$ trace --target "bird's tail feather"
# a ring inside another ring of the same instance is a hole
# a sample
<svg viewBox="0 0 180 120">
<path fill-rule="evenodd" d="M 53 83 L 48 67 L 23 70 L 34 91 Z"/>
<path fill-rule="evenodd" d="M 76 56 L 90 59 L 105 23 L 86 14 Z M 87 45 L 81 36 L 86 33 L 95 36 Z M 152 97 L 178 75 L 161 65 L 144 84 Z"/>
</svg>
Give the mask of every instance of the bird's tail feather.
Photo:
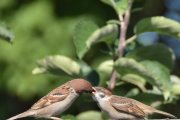
<svg viewBox="0 0 180 120">
<path fill-rule="evenodd" d="M 25 117 L 30 116 L 32 116 L 36 113 L 33 111 L 30 110 L 26 111 L 22 113 L 7 119 L 8 120 L 16 120 L 16 119 Z"/>
<path fill-rule="evenodd" d="M 170 118 L 175 118 L 173 119 L 177 118 L 177 117 L 169 113 L 163 111 L 157 110 L 154 112 L 165 116 L 166 116 Z"/>
</svg>

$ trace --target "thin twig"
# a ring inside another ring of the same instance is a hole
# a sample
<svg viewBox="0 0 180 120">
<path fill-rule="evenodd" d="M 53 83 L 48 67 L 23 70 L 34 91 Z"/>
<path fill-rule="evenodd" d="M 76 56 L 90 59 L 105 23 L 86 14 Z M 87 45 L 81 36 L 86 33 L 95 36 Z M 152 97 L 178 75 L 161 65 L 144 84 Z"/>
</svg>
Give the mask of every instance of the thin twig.
<svg viewBox="0 0 180 120">
<path fill-rule="evenodd" d="M 128 8 L 125 13 L 125 15 L 123 21 L 121 21 L 121 16 L 123 15 L 119 15 L 120 25 L 121 23 L 120 36 L 119 41 L 120 41 L 118 46 L 119 48 L 118 47 L 119 57 L 122 57 L 123 56 L 126 45 L 126 40 L 125 42 L 126 38 L 127 28 L 128 28 L 130 17 L 131 9 L 133 2 L 133 0 L 129 0 L 129 4 Z"/>
<path fill-rule="evenodd" d="M 114 89 L 117 77 L 117 75 L 115 74 L 117 74 L 115 70 L 113 69 L 110 81 L 108 85 L 108 89 L 111 90 L 113 90 Z"/>
<path fill-rule="evenodd" d="M 133 36 L 127 39 L 126 41 L 126 45 L 127 45 L 135 40 L 136 40 L 137 36 L 135 35 L 133 35 Z"/>
<path fill-rule="evenodd" d="M 126 46 L 126 36 L 127 30 L 129 23 L 130 16 L 131 10 L 132 5 L 134 0 L 129 0 L 129 3 L 128 8 L 125 13 L 124 18 L 123 18 L 122 14 L 120 14 L 118 15 L 120 23 L 120 35 L 118 49 L 118 57 L 122 57 L 124 55 L 124 51 Z M 108 88 L 111 90 L 113 90 L 115 86 L 117 77 L 117 74 L 115 70 L 113 69 L 111 77 Z"/>
</svg>

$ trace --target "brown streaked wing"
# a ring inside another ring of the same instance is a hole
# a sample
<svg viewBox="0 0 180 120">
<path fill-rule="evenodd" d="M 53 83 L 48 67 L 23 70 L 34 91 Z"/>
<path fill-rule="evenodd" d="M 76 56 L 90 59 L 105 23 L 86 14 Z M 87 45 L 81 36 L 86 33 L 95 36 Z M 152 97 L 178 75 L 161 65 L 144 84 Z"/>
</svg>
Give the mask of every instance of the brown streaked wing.
<svg viewBox="0 0 180 120">
<path fill-rule="evenodd" d="M 112 105 L 116 110 L 131 114 L 132 115 L 140 117 L 145 117 L 145 112 L 144 114 L 143 110 L 133 103 L 133 100 L 128 98 L 117 96 L 115 96 L 113 95 L 110 100 L 110 102 Z"/>
<path fill-rule="evenodd" d="M 63 85 L 55 89 L 47 95 L 46 96 L 42 98 L 34 104 L 31 108 L 32 109 L 39 109 L 47 106 L 60 101 L 64 100 L 68 95 L 69 91 L 69 87 L 66 85 L 68 84 L 64 85 Z"/>
</svg>

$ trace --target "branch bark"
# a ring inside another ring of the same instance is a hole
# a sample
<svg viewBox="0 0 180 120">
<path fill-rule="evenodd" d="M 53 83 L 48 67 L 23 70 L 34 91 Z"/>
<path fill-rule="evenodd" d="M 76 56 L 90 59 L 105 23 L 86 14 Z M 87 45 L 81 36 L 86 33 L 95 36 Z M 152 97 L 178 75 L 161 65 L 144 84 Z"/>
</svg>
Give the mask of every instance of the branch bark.
<svg viewBox="0 0 180 120">
<path fill-rule="evenodd" d="M 128 3 L 129 1 L 128 5 L 128 9 L 125 11 L 124 18 L 121 13 L 120 15 L 119 13 L 118 17 L 120 22 L 120 35 L 119 39 L 118 52 L 118 58 L 122 57 L 124 55 L 124 51 L 126 47 L 126 36 L 127 30 L 129 23 L 131 11 L 132 5 L 134 0 L 129 0 Z M 113 69 L 111 77 L 109 83 L 108 88 L 109 90 L 113 90 L 115 87 L 116 82 L 117 78 L 117 74 L 115 70 Z"/>
</svg>

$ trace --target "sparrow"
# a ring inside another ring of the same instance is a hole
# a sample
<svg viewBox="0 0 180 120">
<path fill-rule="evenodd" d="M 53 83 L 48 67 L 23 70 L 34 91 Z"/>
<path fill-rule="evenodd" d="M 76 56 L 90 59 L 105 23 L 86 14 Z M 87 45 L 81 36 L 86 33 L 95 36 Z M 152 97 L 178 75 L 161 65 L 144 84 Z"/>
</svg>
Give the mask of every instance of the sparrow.
<svg viewBox="0 0 180 120">
<path fill-rule="evenodd" d="M 150 106 L 144 104 L 136 100 L 130 98 L 113 95 L 112 94 L 110 91 L 102 87 L 93 87 L 94 91 L 93 93 L 92 91 L 92 96 L 93 98 L 97 103 L 101 110 L 105 112 L 109 115 L 111 119 L 116 120 L 125 120 L 143 119 L 147 117 L 149 115 L 155 113 L 161 114 L 167 117 L 172 118 L 176 118 L 175 116 L 166 112 L 161 111 L 154 108 Z"/>
<path fill-rule="evenodd" d="M 74 79 L 72 80 L 67 82 L 53 90 L 45 96 L 43 97 L 33 105 L 32 106 L 30 109 L 22 113 L 8 119 L 6 120 L 14 120 L 19 118 L 28 117 L 46 118 L 54 120 L 63 120 L 54 116 L 56 116 L 60 114 L 70 107 L 71 105 L 80 94 L 84 92 L 90 92 L 95 91 L 92 89 L 92 85 L 86 80 L 82 79 Z"/>
</svg>

